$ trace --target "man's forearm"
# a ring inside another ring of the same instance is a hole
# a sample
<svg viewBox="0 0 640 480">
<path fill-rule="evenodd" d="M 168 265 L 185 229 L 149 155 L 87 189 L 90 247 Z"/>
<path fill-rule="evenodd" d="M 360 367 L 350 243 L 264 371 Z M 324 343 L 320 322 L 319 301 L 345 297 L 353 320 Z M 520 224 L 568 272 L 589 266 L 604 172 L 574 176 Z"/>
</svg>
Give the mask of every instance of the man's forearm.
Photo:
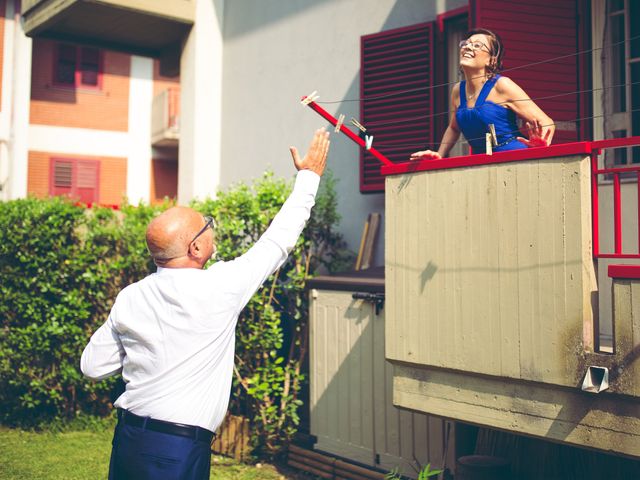
<svg viewBox="0 0 640 480">
<path fill-rule="evenodd" d="M 269 240 L 274 242 L 281 247 L 284 252 L 288 253 L 295 245 L 310 215 L 311 210 L 315 203 L 315 198 L 319 184 L 320 178 L 317 174 L 309 170 L 301 170 L 297 175 L 293 191 L 283 205 L 267 230 L 263 235 L 260 240 Z"/>
</svg>

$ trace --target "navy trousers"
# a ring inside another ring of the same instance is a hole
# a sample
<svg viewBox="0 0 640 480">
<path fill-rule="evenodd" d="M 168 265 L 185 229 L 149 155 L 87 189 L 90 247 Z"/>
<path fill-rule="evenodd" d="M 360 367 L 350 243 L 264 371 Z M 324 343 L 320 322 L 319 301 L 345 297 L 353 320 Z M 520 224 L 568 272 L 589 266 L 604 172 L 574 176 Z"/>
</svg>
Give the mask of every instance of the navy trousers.
<svg viewBox="0 0 640 480">
<path fill-rule="evenodd" d="M 118 423 L 116 427 L 112 444 L 112 449 L 108 480 L 208 480 L 210 476 L 210 466 L 211 454 L 210 445 L 208 441 L 152 431 L 145 428 Z"/>
</svg>

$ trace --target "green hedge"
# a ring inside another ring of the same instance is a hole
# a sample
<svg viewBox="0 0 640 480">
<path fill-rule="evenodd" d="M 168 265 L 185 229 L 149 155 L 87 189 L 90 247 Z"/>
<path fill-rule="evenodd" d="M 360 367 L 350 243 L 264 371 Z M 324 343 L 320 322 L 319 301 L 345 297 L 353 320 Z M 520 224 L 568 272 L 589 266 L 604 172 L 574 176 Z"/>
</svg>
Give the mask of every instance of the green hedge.
<svg viewBox="0 0 640 480">
<path fill-rule="evenodd" d="M 148 256 L 144 241 L 144 231 L 150 219 L 165 207 L 126 206 L 119 211 L 103 208 L 84 209 L 60 198 L 29 199 L 0 203 L 0 349 L 0 422 L 7 425 L 33 426 L 54 420 L 71 419 L 82 414 L 107 415 L 118 390 L 117 378 L 95 383 L 83 378 L 79 369 L 79 357 L 91 334 L 105 321 L 114 298 L 120 289 L 156 270 Z M 322 267 L 330 270 L 341 269 L 352 261 L 352 255 L 344 249 L 342 237 L 334 230 L 338 221 L 334 183 L 330 176 L 325 176 L 311 219 L 290 259 L 251 300 L 239 320 L 235 379 L 231 405 L 232 412 L 246 415 L 254 421 L 254 448 L 275 455 L 297 429 L 300 388 L 304 379 L 300 368 L 306 351 L 307 303 L 303 292 L 305 279 Z M 210 200 L 192 204 L 197 210 L 215 217 L 219 226 L 216 232 L 219 259 L 230 259 L 240 254 L 260 236 L 290 192 L 291 183 L 268 174 L 251 186 L 240 184 Z"/>
<path fill-rule="evenodd" d="M 0 422 L 11 425 L 37 425 L 55 418 L 72 418 L 79 412 L 106 414 L 110 409 L 110 394 L 116 383 L 114 379 L 98 383 L 85 380 L 79 370 L 79 357 L 91 333 L 104 322 L 116 293 L 121 287 L 146 275 L 152 269 L 144 244 L 144 228 L 156 210 L 146 207 L 127 207 L 121 212 L 101 208 L 88 210 L 58 198 L 43 200 L 30 198 L 0 203 L 0 321 L 2 331 L 0 342 Z"/>
</svg>

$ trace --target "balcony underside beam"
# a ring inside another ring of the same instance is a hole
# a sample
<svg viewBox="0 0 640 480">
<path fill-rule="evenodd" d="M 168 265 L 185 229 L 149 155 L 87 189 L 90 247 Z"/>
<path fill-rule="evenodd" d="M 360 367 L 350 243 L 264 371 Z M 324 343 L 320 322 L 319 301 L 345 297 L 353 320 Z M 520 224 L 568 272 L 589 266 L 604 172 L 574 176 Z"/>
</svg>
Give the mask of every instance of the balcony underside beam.
<svg viewBox="0 0 640 480">
<path fill-rule="evenodd" d="M 119 0 L 84 1 L 80 0 L 25 1 L 23 14 L 25 31 L 28 36 L 46 38 L 95 46 L 140 55 L 162 58 L 173 52 L 179 54 L 180 45 L 194 23 L 194 2 L 189 0 L 171 1 L 139 0 L 126 2 Z"/>
<path fill-rule="evenodd" d="M 396 364 L 394 372 L 394 405 L 399 407 L 474 424 L 578 446 L 597 449 L 637 459 L 640 455 L 640 406 L 635 398 L 615 395 L 585 393 L 578 389 L 478 375 L 463 372 Z"/>
</svg>

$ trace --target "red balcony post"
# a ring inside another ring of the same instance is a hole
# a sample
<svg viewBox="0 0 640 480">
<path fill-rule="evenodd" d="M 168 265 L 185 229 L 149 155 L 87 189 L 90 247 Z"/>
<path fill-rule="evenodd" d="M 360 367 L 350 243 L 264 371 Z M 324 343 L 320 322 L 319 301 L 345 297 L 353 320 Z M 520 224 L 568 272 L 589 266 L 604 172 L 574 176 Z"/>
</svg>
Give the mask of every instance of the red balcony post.
<svg viewBox="0 0 640 480">
<path fill-rule="evenodd" d="M 614 233 L 615 253 L 618 255 L 622 254 L 622 233 L 621 210 L 621 202 L 620 181 L 619 172 L 614 172 L 614 181 L 613 185 L 614 189 Z"/>
<path fill-rule="evenodd" d="M 592 231 L 593 255 L 595 259 L 599 256 L 599 231 L 598 188 L 598 180 L 597 182 L 598 174 L 598 157 L 601 151 L 597 150 L 592 152 L 591 157 L 591 167 L 592 173 L 591 177 L 592 189 Z"/>
<path fill-rule="evenodd" d="M 638 220 L 637 224 L 638 232 L 638 254 L 640 254 L 640 171 L 636 171 L 637 177 L 637 187 L 638 207 L 637 211 L 638 213 Z"/>
</svg>

